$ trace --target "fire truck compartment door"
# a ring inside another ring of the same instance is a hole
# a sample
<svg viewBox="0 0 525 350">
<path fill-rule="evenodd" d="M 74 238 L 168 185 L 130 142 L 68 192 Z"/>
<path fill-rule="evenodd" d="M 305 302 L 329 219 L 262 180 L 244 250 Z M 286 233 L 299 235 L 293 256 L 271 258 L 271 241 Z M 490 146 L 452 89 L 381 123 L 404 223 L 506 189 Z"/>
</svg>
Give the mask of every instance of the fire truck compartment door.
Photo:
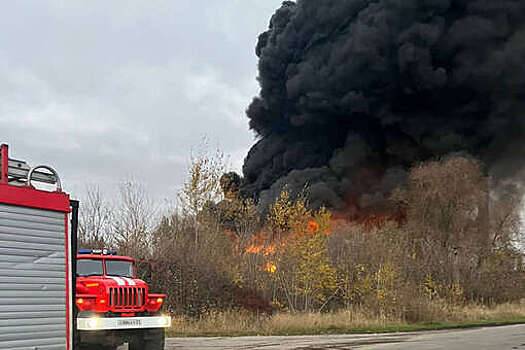
<svg viewBox="0 0 525 350">
<path fill-rule="evenodd" d="M 15 349 L 66 350 L 66 307 L 65 214 L 56 212 L 0 204 L 0 349 Z"/>
</svg>

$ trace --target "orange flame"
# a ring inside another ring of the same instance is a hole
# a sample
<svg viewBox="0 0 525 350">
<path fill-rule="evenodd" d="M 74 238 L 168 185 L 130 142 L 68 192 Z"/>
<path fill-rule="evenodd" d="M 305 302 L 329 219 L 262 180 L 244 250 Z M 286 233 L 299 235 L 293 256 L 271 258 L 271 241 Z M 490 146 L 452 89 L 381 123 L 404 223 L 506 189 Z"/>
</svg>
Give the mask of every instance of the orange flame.
<svg viewBox="0 0 525 350">
<path fill-rule="evenodd" d="M 258 254 L 263 250 L 263 246 L 259 245 L 255 245 L 251 244 L 253 245 L 248 246 L 245 250 L 246 253 L 253 254 Z"/>
<path fill-rule="evenodd" d="M 266 256 L 273 254 L 276 250 L 276 247 L 274 243 L 272 243 L 268 235 L 264 232 L 260 232 L 252 237 L 251 238 L 248 246 L 244 249 L 245 253 L 252 254 L 258 254 L 262 253 Z"/>
<path fill-rule="evenodd" d="M 265 256 L 271 256 L 277 253 L 280 247 L 286 245 L 289 241 L 305 235 L 313 235 L 321 233 L 321 232 L 327 236 L 331 235 L 331 227 L 325 229 L 321 229 L 321 225 L 316 220 L 312 219 L 308 221 L 304 230 L 300 232 L 291 232 L 277 240 L 265 232 L 261 232 L 252 236 L 248 244 L 244 249 L 244 252 L 248 254 L 261 254 Z"/>
<path fill-rule="evenodd" d="M 264 250 L 263 254 L 266 256 L 268 256 L 274 254 L 276 251 L 276 246 L 275 244 L 271 244 L 264 248 Z"/>
<path fill-rule="evenodd" d="M 310 220 L 307 225 L 307 230 L 310 234 L 314 234 L 318 232 L 320 228 L 320 225 L 314 220 Z"/>
</svg>

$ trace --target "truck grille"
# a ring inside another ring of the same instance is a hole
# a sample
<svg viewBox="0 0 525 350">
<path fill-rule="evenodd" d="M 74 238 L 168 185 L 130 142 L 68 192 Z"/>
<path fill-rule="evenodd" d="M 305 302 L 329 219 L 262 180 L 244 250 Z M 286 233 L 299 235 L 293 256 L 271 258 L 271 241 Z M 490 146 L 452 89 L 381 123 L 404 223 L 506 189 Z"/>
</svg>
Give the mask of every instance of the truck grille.
<svg viewBox="0 0 525 350">
<path fill-rule="evenodd" d="M 145 304 L 145 288 L 133 287 L 119 287 L 115 288 L 109 288 L 109 306 L 117 308 L 125 308 L 127 309 L 134 308 L 138 309 L 143 307 Z"/>
</svg>

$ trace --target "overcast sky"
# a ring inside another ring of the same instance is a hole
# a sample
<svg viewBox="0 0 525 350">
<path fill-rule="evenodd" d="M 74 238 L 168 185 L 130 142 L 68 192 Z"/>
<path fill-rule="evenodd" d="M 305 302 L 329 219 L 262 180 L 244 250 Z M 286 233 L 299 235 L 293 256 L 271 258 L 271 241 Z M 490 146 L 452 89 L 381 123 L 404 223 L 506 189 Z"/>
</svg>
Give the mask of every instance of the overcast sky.
<svg viewBox="0 0 525 350">
<path fill-rule="evenodd" d="M 266 29 L 270 18 L 282 0 L 181 0 L 71 1 L 16 0 L 4 2 L 0 16 L 0 141 L 11 145 L 11 156 L 35 163 L 51 164 L 59 171 L 68 191 L 80 198 L 87 184 L 97 184 L 109 194 L 122 180 L 133 178 L 145 184 L 155 199 L 172 198 L 182 182 L 191 152 L 207 137 L 211 146 L 218 146 L 231 157 L 232 167 L 239 169 L 248 150 L 254 141 L 244 111 L 253 96 L 257 94 L 255 46 L 258 34 Z"/>
</svg>

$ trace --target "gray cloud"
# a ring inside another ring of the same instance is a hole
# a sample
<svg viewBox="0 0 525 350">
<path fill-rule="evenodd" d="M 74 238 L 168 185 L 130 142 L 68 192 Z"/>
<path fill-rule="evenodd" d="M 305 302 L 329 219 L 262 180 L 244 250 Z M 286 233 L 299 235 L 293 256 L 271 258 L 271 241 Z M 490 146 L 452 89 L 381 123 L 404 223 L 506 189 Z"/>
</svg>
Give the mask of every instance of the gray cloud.
<svg viewBox="0 0 525 350">
<path fill-rule="evenodd" d="M 248 129 L 244 111 L 252 96 L 257 93 L 255 45 L 258 33 L 264 30 L 271 15 L 281 2 L 256 0 L 100 1 L 80 2 L 56 1 L 24 1 L 8 2 L 0 15 L 0 141 L 10 143 L 13 155 L 35 163 L 50 163 L 59 169 L 69 190 L 81 195 L 86 183 L 96 183 L 110 193 L 122 179 L 133 177 L 146 184 L 157 199 L 173 196 L 175 187 L 180 186 L 191 150 L 206 136 L 232 157 L 232 163 L 238 168 L 253 139 Z"/>
</svg>

